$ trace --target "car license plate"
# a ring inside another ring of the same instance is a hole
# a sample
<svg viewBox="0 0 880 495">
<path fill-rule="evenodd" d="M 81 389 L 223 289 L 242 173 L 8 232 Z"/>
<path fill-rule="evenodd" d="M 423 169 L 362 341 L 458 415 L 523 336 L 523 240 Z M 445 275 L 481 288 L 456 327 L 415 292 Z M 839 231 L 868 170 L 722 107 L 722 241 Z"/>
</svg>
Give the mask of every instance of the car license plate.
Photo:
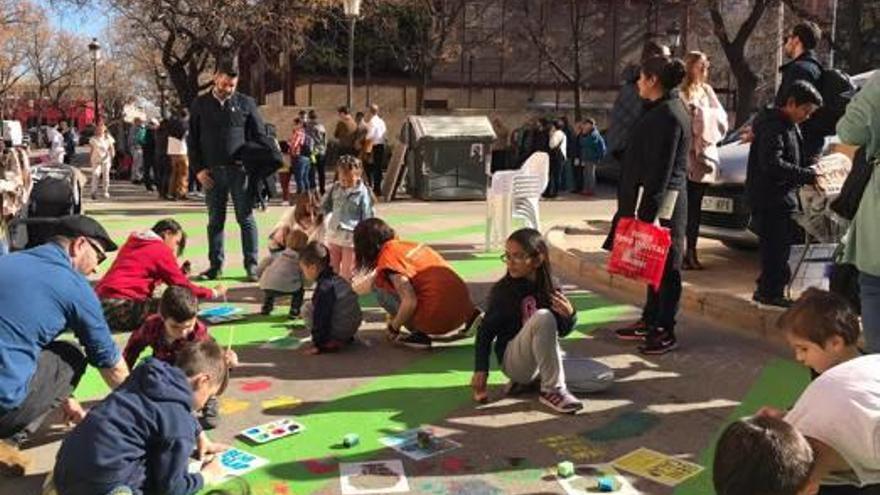
<svg viewBox="0 0 880 495">
<path fill-rule="evenodd" d="M 730 198 L 708 196 L 704 196 L 701 207 L 703 211 L 725 213 L 734 213 L 734 200 Z"/>
</svg>

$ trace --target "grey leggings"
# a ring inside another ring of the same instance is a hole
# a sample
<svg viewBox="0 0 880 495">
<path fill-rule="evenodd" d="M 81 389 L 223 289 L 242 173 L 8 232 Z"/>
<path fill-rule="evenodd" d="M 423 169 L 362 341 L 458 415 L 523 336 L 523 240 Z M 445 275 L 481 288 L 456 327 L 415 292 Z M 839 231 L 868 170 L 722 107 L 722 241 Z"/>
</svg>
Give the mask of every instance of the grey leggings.
<svg viewBox="0 0 880 495">
<path fill-rule="evenodd" d="M 614 381 L 614 372 L 606 366 L 590 359 L 566 358 L 559 344 L 558 328 L 555 316 L 549 309 L 539 309 L 527 320 L 520 331 L 508 345 L 503 356 L 502 371 L 513 382 L 527 384 L 540 377 L 542 391 L 546 392 L 567 388 L 574 392 L 587 393 L 607 389 Z"/>
</svg>

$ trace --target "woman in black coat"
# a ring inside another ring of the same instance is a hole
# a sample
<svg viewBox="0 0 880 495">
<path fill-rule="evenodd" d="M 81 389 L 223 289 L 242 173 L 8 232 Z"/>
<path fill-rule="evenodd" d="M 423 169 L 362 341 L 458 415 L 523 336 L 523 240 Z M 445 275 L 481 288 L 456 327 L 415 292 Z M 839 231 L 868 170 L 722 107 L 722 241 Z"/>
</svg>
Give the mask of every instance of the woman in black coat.
<svg viewBox="0 0 880 495">
<path fill-rule="evenodd" d="M 640 96 L 645 102 L 645 112 L 633 128 L 621 172 L 619 216 L 624 217 L 636 217 L 645 222 L 653 223 L 659 219 L 661 225 L 670 229 L 672 241 L 659 290 L 647 289 L 647 297 L 641 320 L 634 325 L 616 331 L 618 338 L 625 340 L 645 340 L 639 351 L 644 354 L 663 354 L 677 347 L 674 329 L 681 293 L 681 272 L 687 216 L 687 155 L 690 148 L 691 124 L 689 114 L 676 91 L 685 74 L 685 67 L 681 60 L 655 56 L 644 63 L 637 84 Z M 639 189 L 643 192 L 639 201 Z"/>
</svg>

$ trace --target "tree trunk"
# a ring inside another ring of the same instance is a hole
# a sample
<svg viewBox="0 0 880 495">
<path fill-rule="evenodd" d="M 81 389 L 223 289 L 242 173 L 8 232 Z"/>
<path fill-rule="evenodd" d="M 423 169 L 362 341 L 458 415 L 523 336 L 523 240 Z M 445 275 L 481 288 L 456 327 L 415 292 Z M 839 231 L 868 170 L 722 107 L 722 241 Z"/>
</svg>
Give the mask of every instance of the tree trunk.
<svg viewBox="0 0 880 495">
<path fill-rule="evenodd" d="M 416 90 L 416 115 L 423 115 L 424 109 L 424 102 L 428 81 L 428 71 L 427 69 L 422 72 Z"/>
<path fill-rule="evenodd" d="M 865 57 L 862 53 L 864 41 L 861 23 L 864 4 L 864 0 L 850 0 L 848 16 L 849 23 L 846 32 L 849 37 L 848 56 L 847 63 L 850 74 L 856 74 L 868 69 L 867 64 L 865 62 Z M 838 29 L 838 33 L 843 34 L 842 30 Z"/>
<path fill-rule="evenodd" d="M 729 54 L 728 59 L 730 66 L 736 80 L 737 88 L 736 109 L 736 125 L 737 127 L 747 120 L 755 108 L 755 94 L 758 83 L 758 79 L 745 59 L 744 54 Z"/>
<path fill-rule="evenodd" d="M 580 37 L 581 33 L 580 26 L 580 12 L 577 4 L 577 0 L 570 0 L 571 33 L 573 44 L 573 51 L 574 77 L 572 83 L 575 114 L 575 121 L 580 121 L 582 117 L 581 98 L 582 71 L 580 62 L 581 46 Z"/>
</svg>

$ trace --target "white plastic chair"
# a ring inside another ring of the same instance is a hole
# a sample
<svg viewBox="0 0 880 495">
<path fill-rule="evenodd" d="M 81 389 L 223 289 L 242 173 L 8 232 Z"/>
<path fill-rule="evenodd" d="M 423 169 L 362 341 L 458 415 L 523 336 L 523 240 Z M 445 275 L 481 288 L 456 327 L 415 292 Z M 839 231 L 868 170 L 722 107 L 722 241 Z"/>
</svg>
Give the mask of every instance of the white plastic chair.
<svg viewBox="0 0 880 495">
<path fill-rule="evenodd" d="M 512 218 L 523 218 L 528 226 L 540 231 L 539 201 L 549 179 L 549 156 L 541 151 L 532 155 L 521 168 L 517 170 L 496 172 L 491 179 L 491 185 L 487 194 L 487 214 L 485 250 L 490 251 L 496 246 L 502 246 L 512 231 L 511 222 Z"/>
</svg>

